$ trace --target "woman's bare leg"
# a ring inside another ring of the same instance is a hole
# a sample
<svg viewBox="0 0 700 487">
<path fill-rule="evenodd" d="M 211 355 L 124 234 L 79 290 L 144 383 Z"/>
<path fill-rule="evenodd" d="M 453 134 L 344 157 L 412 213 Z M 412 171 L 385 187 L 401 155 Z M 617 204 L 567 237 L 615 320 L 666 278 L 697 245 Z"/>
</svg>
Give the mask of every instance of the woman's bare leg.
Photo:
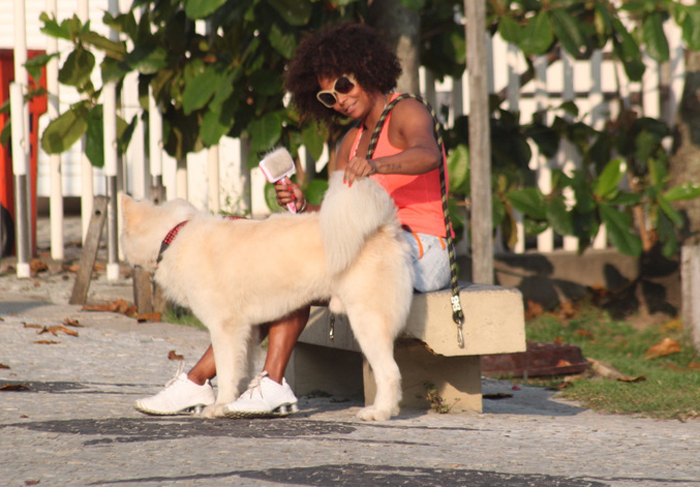
<svg viewBox="0 0 700 487">
<path fill-rule="evenodd" d="M 265 362 L 264 369 L 272 380 L 281 383 L 290 357 L 297 340 L 307 323 L 311 307 L 305 307 L 280 320 L 260 326 L 261 341 L 265 336 L 269 336 L 268 351 Z M 213 349 L 211 344 L 199 360 L 188 373 L 188 379 L 197 385 L 203 385 L 207 380 L 211 380 L 216 374 L 216 369 Z"/>
<path fill-rule="evenodd" d="M 264 366 L 264 370 L 268 372 L 268 377 L 276 382 L 281 383 L 292 352 L 298 338 L 307 324 L 310 312 L 310 305 L 291 314 L 280 320 L 270 323 L 269 328 L 269 338 L 267 355 Z"/>
</svg>

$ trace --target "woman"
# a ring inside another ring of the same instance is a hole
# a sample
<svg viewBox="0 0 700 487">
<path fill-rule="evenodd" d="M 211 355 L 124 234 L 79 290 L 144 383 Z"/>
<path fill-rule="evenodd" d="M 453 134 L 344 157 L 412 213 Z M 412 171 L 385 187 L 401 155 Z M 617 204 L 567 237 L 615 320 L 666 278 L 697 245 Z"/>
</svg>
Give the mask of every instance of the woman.
<svg viewBox="0 0 700 487">
<path fill-rule="evenodd" d="M 374 177 L 394 199 L 412 249 L 416 291 L 427 292 L 446 287 L 450 281 L 449 261 L 445 241 L 446 234 L 442 205 L 439 172 L 445 157 L 434 136 L 434 121 L 429 111 L 419 100 L 407 99 L 398 102 L 383 123 L 372 159 L 366 157 L 372 134 L 386 106 L 399 95 L 392 93 L 401 70 L 398 59 L 373 29 L 361 24 L 341 24 L 302 40 L 288 67 L 286 86 L 292 97 L 292 102 L 302 117 L 310 116 L 329 124 L 347 116 L 358 122 L 344 137 L 337 151 L 337 170 L 343 171 L 348 185 L 363 177 Z M 263 369 L 239 398 L 224 408 L 229 416 L 259 416 L 284 415 L 296 410 L 296 397 L 284 379 L 284 373 L 295 343 L 308 321 L 309 306 L 262 328 L 263 334 L 269 333 L 268 353 Z M 210 348 L 188 374 L 180 373 L 157 395 L 137 401 L 136 409 L 151 414 L 178 414 L 200 405 L 211 405 L 216 398 L 208 381 L 216 375 L 213 352 Z M 307 202 L 298 184 L 276 184 L 277 200 L 282 207 L 294 201 L 300 212 L 318 211 L 319 207 Z"/>
</svg>

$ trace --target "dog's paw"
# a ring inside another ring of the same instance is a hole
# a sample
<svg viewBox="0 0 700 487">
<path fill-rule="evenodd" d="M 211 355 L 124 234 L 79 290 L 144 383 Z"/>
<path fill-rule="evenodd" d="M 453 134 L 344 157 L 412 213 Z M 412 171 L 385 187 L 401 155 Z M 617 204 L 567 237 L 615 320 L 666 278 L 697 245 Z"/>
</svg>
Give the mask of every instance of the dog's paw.
<svg viewBox="0 0 700 487">
<path fill-rule="evenodd" d="M 225 404 L 216 404 L 205 407 L 201 414 L 201 417 L 211 419 L 224 417 L 224 408 Z"/>
<path fill-rule="evenodd" d="M 357 415 L 361 420 L 370 421 L 383 421 L 389 419 L 391 416 L 391 412 L 386 410 L 382 410 L 378 409 L 373 406 L 369 406 L 360 410 Z"/>
</svg>

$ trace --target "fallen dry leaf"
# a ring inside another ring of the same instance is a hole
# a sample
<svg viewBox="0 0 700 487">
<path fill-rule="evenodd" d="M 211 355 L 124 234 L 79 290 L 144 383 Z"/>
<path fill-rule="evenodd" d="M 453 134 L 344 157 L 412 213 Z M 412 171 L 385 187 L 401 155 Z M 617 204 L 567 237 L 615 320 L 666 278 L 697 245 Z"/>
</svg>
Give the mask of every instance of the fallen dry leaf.
<svg viewBox="0 0 700 487">
<path fill-rule="evenodd" d="M 527 309 L 525 315 L 526 319 L 532 319 L 537 317 L 543 314 L 544 310 L 542 305 L 533 301 L 529 300 L 527 302 Z"/>
<path fill-rule="evenodd" d="M 150 313 L 138 314 L 136 318 L 138 322 L 160 322 L 162 316 L 160 312 L 154 312 Z"/>
<path fill-rule="evenodd" d="M 48 265 L 44 262 L 38 259 L 34 258 L 30 259 L 30 271 L 32 274 L 36 274 L 40 272 L 47 271 L 48 269 Z"/>
<path fill-rule="evenodd" d="M 10 369 L 10 367 L 4 364 L 0 363 L 0 369 Z"/>
<path fill-rule="evenodd" d="M 67 271 L 76 273 L 79 271 L 80 267 L 77 263 L 66 267 L 65 268 Z M 93 266 L 93 271 L 101 271 L 105 270 L 105 266 L 104 265 L 99 263 L 95 263 Z"/>
<path fill-rule="evenodd" d="M 30 323 L 23 323 L 23 327 L 26 328 L 34 328 L 43 329 L 44 327 L 42 325 Z"/>
<path fill-rule="evenodd" d="M 175 350 L 171 350 L 170 352 L 169 350 L 168 358 L 171 360 L 183 360 L 184 358 L 184 356 L 176 353 Z"/>
<path fill-rule="evenodd" d="M 577 312 L 577 311 L 573 303 L 569 302 L 562 302 L 560 308 L 560 315 L 565 318 L 571 318 L 575 316 Z"/>
<path fill-rule="evenodd" d="M 65 318 L 63 323 L 67 326 L 78 327 L 82 327 L 85 326 L 81 324 L 78 320 L 69 318 Z"/>
<path fill-rule="evenodd" d="M 59 341 L 49 340 L 37 340 L 39 341 L 35 341 L 32 343 L 39 344 L 57 344 L 61 343 Z"/>
<path fill-rule="evenodd" d="M 623 377 L 616 379 L 621 382 L 632 383 L 647 381 L 646 380 L 648 379 L 643 375 L 635 377 Z"/>
<path fill-rule="evenodd" d="M 54 326 L 45 327 L 37 333 L 40 334 L 48 332 L 57 337 L 59 331 L 69 335 L 78 337 L 78 332 L 68 329 L 61 325 L 52 325 Z"/>
<path fill-rule="evenodd" d="M 589 331 L 580 329 L 573 332 L 573 335 L 576 336 L 584 338 L 590 338 L 590 339 L 594 338 L 594 335 Z"/>
<path fill-rule="evenodd" d="M 40 483 L 40 480 L 26 480 L 25 483 L 26 486 L 30 486 L 37 485 Z"/>
<path fill-rule="evenodd" d="M 695 362 L 691 362 L 688 366 L 689 369 L 693 369 L 697 370 L 700 369 L 700 364 L 699 364 Z"/>
<path fill-rule="evenodd" d="M 646 359 L 653 359 L 661 357 L 680 352 L 681 348 L 680 344 L 676 341 L 670 338 L 666 337 L 657 344 L 651 347 L 646 351 L 645 356 Z"/>
<path fill-rule="evenodd" d="M 604 378 L 611 379 L 615 379 L 622 378 L 623 374 L 619 371 L 613 367 L 598 360 L 590 358 L 587 359 L 591 366 L 591 371 L 600 376 Z"/>
<path fill-rule="evenodd" d="M 571 362 L 568 361 L 564 359 L 560 359 L 556 365 L 554 366 L 557 367 L 567 367 L 572 365 Z"/>
<path fill-rule="evenodd" d="M 0 385 L 0 390 L 3 391 L 15 391 L 28 390 L 32 390 L 27 386 L 23 384 L 7 384 L 7 383 L 1 386 Z"/>
<path fill-rule="evenodd" d="M 662 330 L 664 330 L 664 332 L 675 332 L 683 330 L 683 322 L 677 319 L 675 319 L 670 321 L 663 325 Z"/>
<path fill-rule="evenodd" d="M 102 304 L 94 305 L 84 305 L 82 310 L 91 311 L 107 311 L 114 312 L 127 315 L 132 317 L 136 312 L 136 306 L 131 306 L 123 299 L 119 299 L 112 302 Z"/>
</svg>

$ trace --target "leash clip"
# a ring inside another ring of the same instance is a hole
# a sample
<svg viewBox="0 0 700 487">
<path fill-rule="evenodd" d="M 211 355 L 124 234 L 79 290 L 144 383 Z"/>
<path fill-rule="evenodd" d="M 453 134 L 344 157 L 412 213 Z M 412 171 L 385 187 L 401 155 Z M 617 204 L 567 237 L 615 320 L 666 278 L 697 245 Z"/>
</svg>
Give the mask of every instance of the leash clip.
<svg viewBox="0 0 700 487">
<path fill-rule="evenodd" d="M 329 339 L 332 340 L 334 339 L 334 330 L 335 318 L 335 314 L 331 312 L 330 314 L 329 321 Z"/>
</svg>

